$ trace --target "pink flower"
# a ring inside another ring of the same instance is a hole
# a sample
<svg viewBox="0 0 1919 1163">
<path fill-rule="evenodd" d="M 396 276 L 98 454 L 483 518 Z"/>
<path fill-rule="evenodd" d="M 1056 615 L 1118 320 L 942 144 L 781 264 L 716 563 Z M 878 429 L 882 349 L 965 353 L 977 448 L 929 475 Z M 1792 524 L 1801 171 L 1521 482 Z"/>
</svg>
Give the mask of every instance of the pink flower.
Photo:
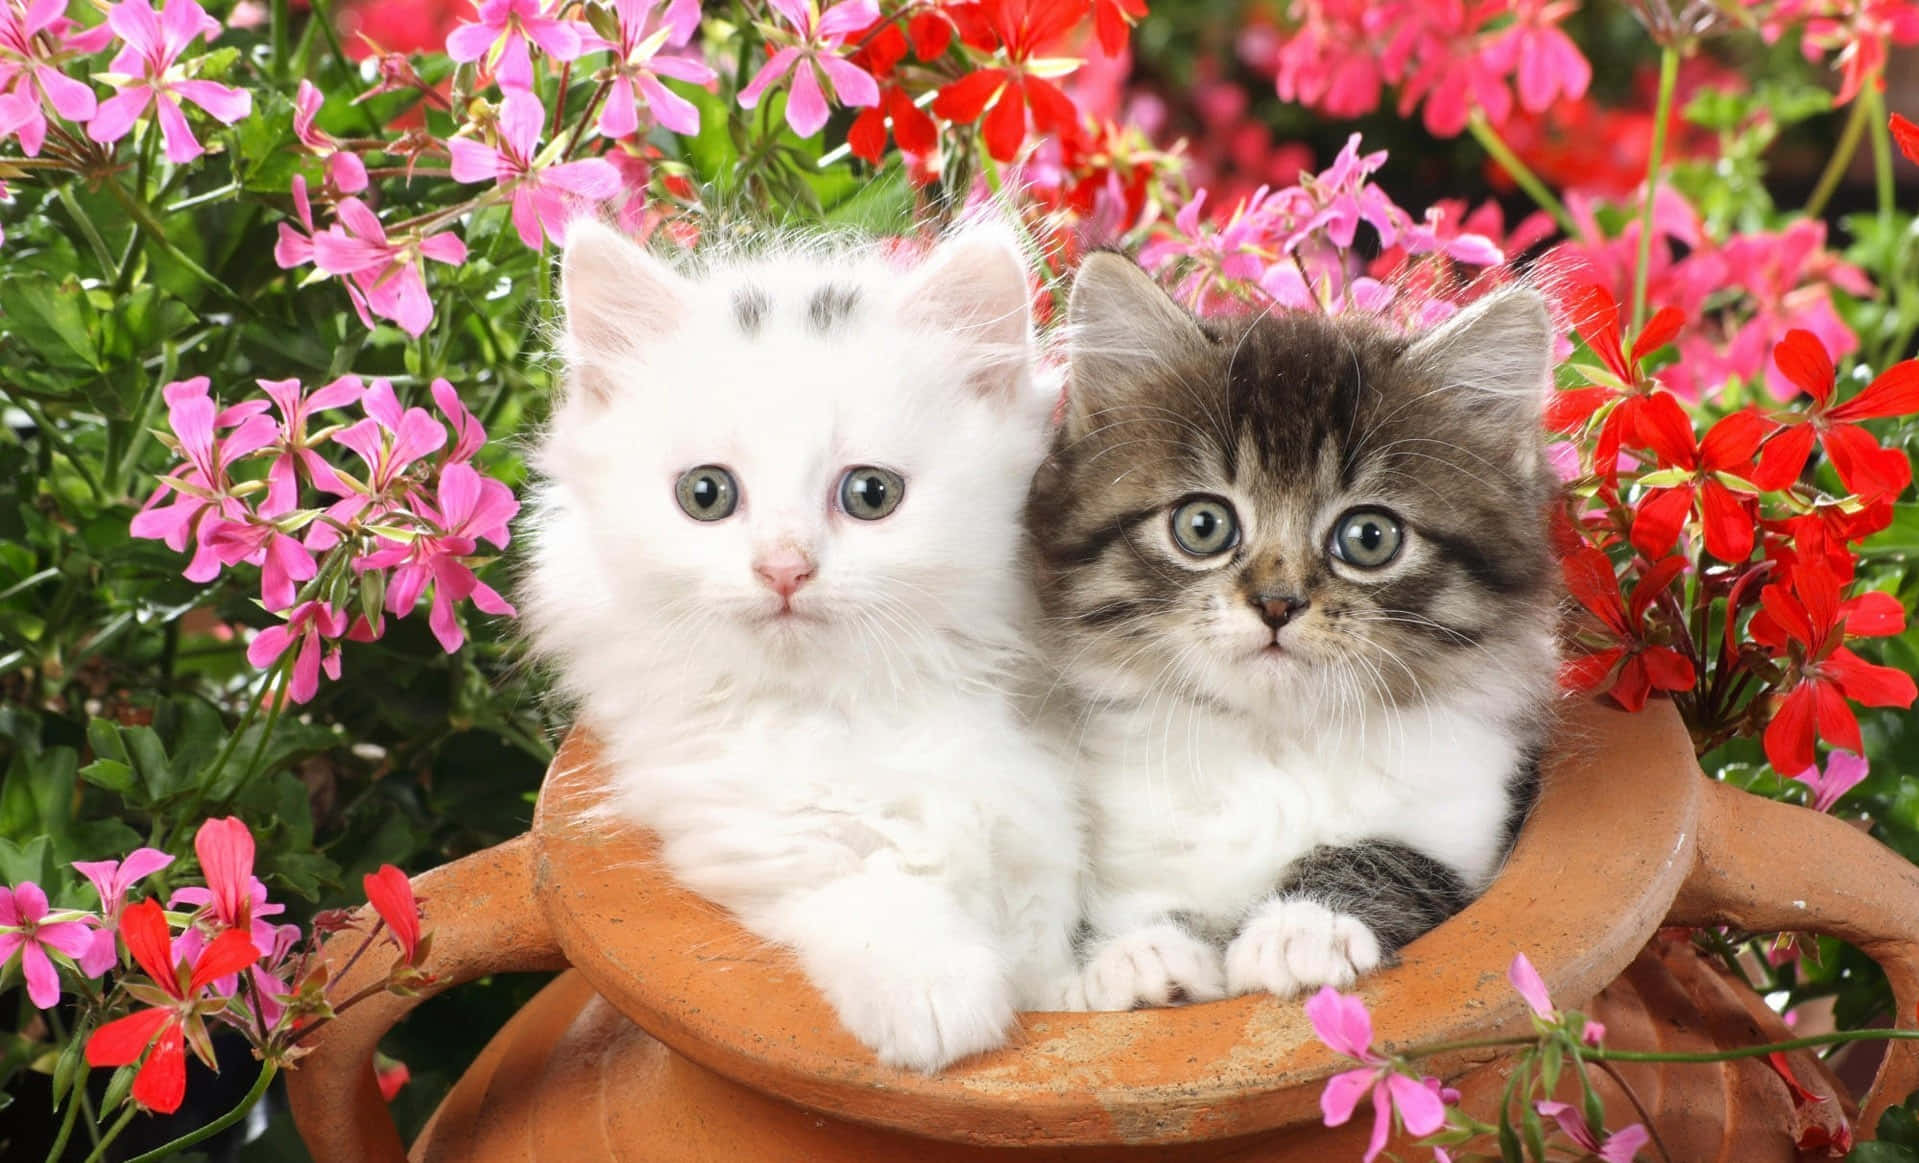
<svg viewBox="0 0 1919 1163">
<path fill-rule="evenodd" d="M 483 478 L 466 463 L 455 462 L 444 466 L 439 483 L 437 510 L 424 514 L 435 521 L 436 531 L 405 544 L 392 544 L 355 562 L 356 569 L 394 569 L 386 599 L 386 611 L 403 617 L 414 608 L 429 582 L 434 590 L 428 624 L 448 654 L 460 649 L 465 637 L 454 613 L 454 606 L 469 597 L 482 612 L 515 617 L 517 610 L 488 585 L 480 583 L 464 559 L 474 555 L 480 538 L 504 549 L 509 537 L 508 524 L 520 507 L 509 489 L 499 481 Z"/>
<path fill-rule="evenodd" d="M 1495 38 L 1496 49 L 1510 57 L 1507 67 L 1515 69 L 1520 105 L 1530 113 L 1542 113 L 1558 99 L 1575 100 L 1583 96 L 1591 80 L 1590 64 L 1559 24 L 1579 6 L 1571 0 L 1524 0 L 1513 7 L 1515 23 Z"/>
<path fill-rule="evenodd" d="M 296 218 L 300 225 L 300 230 L 284 222 L 278 223 L 278 236 L 274 253 L 276 264 L 284 270 L 314 262 L 314 239 L 316 231 L 306 184 L 303 177 L 296 175 L 291 180 L 291 193 Z"/>
<path fill-rule="evenodd" d="M 161 127 L 168 159 L 178 165 L 199 157 L 205 151 L 191 131 L 179 102 L 188 101 L 223 123 L 231 125 L 251 112 L 251 96 L 246 91 L 208 81 L 183 79 L 177 66 L 180 55 L 195 38 L 215 38 L 222 28 L 193 0 L 166 0 L 163 12 L 156 14 L 147 0 L 124 0 L 108 12 L 108 23 L 126 44 L 103 77 L 118 85 L 120 94 L 101 103 L 87 130 L 93 140 L 107 144 L 121 139 L 152 104 Z"/>
<path fill-rule="evenodd" d="M 226 927 L 248 928 L 251 920 L 251 900 L 250 887 L 255 850 L 254 840 L 249 829 L 239 817 L 207 819 L 196 832 L 195 849 L 209 893 L 214 916 Z"/>
<path fill-rule="evenodd" d="M 1273 56 L 1277 93 L 1282 99 L 1308 105 L 1332 117 L 1343 119 L 1362 116 L 1378 108 L 1385 79 L 1382 60 L 1373 45 L 1367 4 L 1343 0 L 1320 0 L 1292 6 L 1300 21 L 1299 28 Z"/>
<path fill-rule="evenodd" d="M 116 923 L 127 892 L 137 882 L 169 866 L 174 860 L 173 855 L 148 847 L 140 847 L 120 861 L 74 862 L 72 866 L 90 881 L 101 899 L 103 918 L 110 928 Z"/>
<path fill-rule="evenodd" d="M 96 96 L 86 84 L 65 75 L 56 60 L 46 52 L 48 43 L 58 46 L 57 53 L 69 51 L 65 0 L 33 0 L 23 7 L 11 2 L 0 8 L 0 75 L 12 74 L 18 79 L 0 102 L 0 136 L 16 133 L 27 156 L 38 156 L 47 132 L 42 100 L 64 119 L 82 124 L 96 115 Z"/>
<path fill-rule="evenodd" d="M 1823 774 L 1816 765 L 1796 774 L 1791 778 L 1806 785 L 1812 793 L 1811 807 L 1818 812 L 1829 812 L 1843 795 L 1867 777 L 1869 765 L 1867 758 L 1844 751 L 1833 751 L 1828 756 L 1826 768 Z"/>
<path fill-rule="evenodd" d="M 347 375 L 303 397 L 298 379 L 278 381 L 260 380 L 256 381 L 272 400 L 281 416 L 277 444 L 280 451 L 268 473 L 269 490 L 258 510 L 260 517 L 276 518 L 295 509 L 298 499 L 298 470 L 304 469 L 309 481 L 317 488 L 343 496 L 350 491 L 334 470 L 315 450 L 307 431 L 307 421 L 314 412 L 356 403 L 365 391 L 358 376 Z"/>
<path fill-rule="evenodd" d="M 1608 1136 L 1603 1142 L 1597 1137 L 1578 1110 L 1569 1104 L 1539 1099 L 1534 1105 L 1539 1114 L 1554 1120 L 1565 1135 L 1585 1151 L 1595 1153 L 1602 1163 L 1633 1163 L 1638 1151 L 1652 1140 L 1649 1133 L 1641 1124 L 1633 1124 Z"/>
<path fill-rule="evenodd" d="M 496 77 L 503 89 L 525 91 L 532 86 L 532 68 L 529 44 L 536 44 L 554 60 L 571 61 L 585 51 L 589 43 L 578 24 L 548 16 L 544 0 L 478 0 L 477 9 L 478 21 L 461 24 L 447 38 L 446 51 L 453 60 L 463 62 L 485 61 L 484 67 Z"/>
<path fill-rule="evenodd" d="M 768 87 L 791 72 L 792 78 L 785 116 L 789 126 L 803 138 L 818 133 L 828 118 L 820 73 L 843 105 L 858 107 L 877 105 L 881 94 L 874 76 L 841 57 L 838 51 L 849 37 L 871 26 L 880 16 L 877 0 L 844 0 L 821 13 L 817 0 L 768 0 L 769 5 L 798 33 L 798 44 L 777 50 L 738 96 L 741 107 L 754 108 Z"/>
<path fill-rule="evenodd" d="M 177 552 L 185 549 L 189 537 L 209 520 L 221 522 L 243 519 L 246 508 L 227 493 L 231 485 L 227 470 L 234 461 L 270 444 L 276 432 L 271 420 L 259 414 L 266 406 L 266 401 L 248 401 L 216 414 L 206 376 L 167 384 L 162 393 L 169 406 L 170 424 L 187 464 L 160 485 L 132 521 L 130 531 L 133 537 L 162 540 Z M 184 575 L 191 581 L 206 582 L 218 575 L 221 560 L 202 528 L 197 549 Z M 223 428 L 234 429 L 223 437 L 216 434 Z M 172 504 L 159 504 L 171 494 Z"/>
<path fill-rule="evenodd" d="M 308 601 L 289 610 L 285 624 L 261 630 L 249 646 L 247 657 L 252 666 L 263 669 L 275 663 L 289 647 L 299 645 L 287 694 L 294 703 L 304 704 L 316 694 L 322 668 L 328 677 L 337 680 L 340 674 L 340 654 L 338 639 L 347 631 L 346 615 L 318 601 Z"/>
<path fill-rule="evenodd" d="M 427 235 L 417 233 L 390 241 L 376 214 L 356 198 L 345 198 L 336 209 L 337 224 L 311 238 L 314 264 L 331 275 L 350 277 L 361 294 L 354 302 L 365 324 L 372 327 L 371 314 L 390 319 L 416 339 L 433 320 L 433 306 L 427 294 L 421 264 L 423 257 L 454 265 L 466 262 L 466 245 L 450 233 Z"/>
<path fill-rule="evenodd" d="M 453 385 L 443 378 L 435 378 L 429 387 L 436 405 L 449 424 L 454 434 L 455 444 L 449 455 L 451 462 L 467 462 L 486 441 L 487 435 L 479 420 L 467 409 Z"/>
<path fill-rule="evenodd" d="M 1494 6 L 1478 6 L 1470 10 L 1463 4 L 1420 5 L 1426 27 L 1417 35 L 1416 63 L 1402 83 L 1398 108 L 1403 117 L 1424 101 L 1422 117 L 1428 131 L 1439 137 L 1454 137 L 1463 131 L 1476 110 L 1496 126 L 1511 116 L 1512 96 L 1506 78 L 1510 70 L 1505 51 L 1480 39 L 1477 25 L 1495 10 Z"/>
<path fill-rule="evenodd" d="M 389 381 L 379 378 L 359 400 L 367 418 L 335 434 L 332 440 L 353 450 L 367 466 L 368 479 L 327 510 L 329 521 L 344 525 L 377 520 L 391 509 L 409 502 L 415 486 L 406 477 L 406 470 L 417 460 L 440 449 L 446 443 L 447 431 L 422 408 L 401 409 Z M 310 549 L 325 550 L 340 540 L 330 523 L 314 522 L 305 541 Z"/>
<path fill-rule="evenodd" d="M 1396 1072 L 1392 1062 L 1371 1049 L 1372 1027 L 1363 1002 L 1325 986 L 1304 1007 L 1317 1036 L 1333 1050 L 1362 1063 L 1362 1068 L 1344 1072 L 1329 1079 L 1320 1099 L 1326 1126 L 1341 1126 L 1351 1119 L 1360 1098 L 1370 1090 L 1375 1113 L 1374 1129 L 1362 1163 L 1371 1163 L 1383 1150 L 1391 1131 L 1394 1111 L 1407 1131 L 1415 1136 L 1433 1134 L 1445 1124 L 1445 1106 L 1440 1087 Z"/>
<path fill-rule="evenodd" d="M 618 24 L 618 40 L 612 47 L 612 85 L 598 123 L 599 132 L 608 137 L 624 137 L 638 130 L 636 107 L 642 97 L 658 124 L 684 137 L 697 134 L 700 122 L 698 108 L 661 85 L 660 75 L 703 85 L 713 82 L 717 76 L 709 66 L 694 57 L 668 54 L 663 50 L 685 46 L 699 26 L 700 12 L 698 0 L 612 0 Z"/>
<path fill-rule="evenodd" d="M 53 914 L 58 917 L 72 916 L 76 919 L 47 921 L 50 912 L 45 894 L 34 882 L 23 882 L 10 890 L 0 886 L 0 966 L 10 962 L 18 951 L 30 1001 L 41 1010 L 56 1005 L 61 993 L 58 974 L 48 954 L 50 949 L 76 961 L 86 956 L 93 945 L 93 932 L 73 914 Z"/>
<path fill-rule="evenodd" d="M 290 607 L 297 598 L 296 584 L 317 577 L 317 565 L 310 553 L 296 540 L 270 521 L 257 518 L 220 522 L 200 540 L 228 567 L 245 560 L 262 567 L 262 596 L 266 610 L 277 611 Z"/>
<path fill-rule="evenodd" d="M 369 179 L 364 164 L 356 154 L 341 149 L 335 139 L 315 127 L 315 121 L 323 103 L 322 93 L 304 78 L 300 83 L 294 101 L 294 128 L 297 138 L 316 156 L 325 159 L 327 178 L 338 191 L 344 194 L 356 194 L 366 189 Z"/>
<path fill-rule="evenodd" d="M 1523 953 L 1517 953 L 1509 967 L 1508 979 L 1536 1016 L 1549 1021 L 1555 1020 L 1556 1012 L 1543 980 Z"/>
<path fill-rule="evenodd" d="M 538 250 L 543 244 L 542 234 L 563 245 L 566 222 L 579 211 L 581 204 L 604 201 L 620 191 L 620 175 L 610 162 L 597 158 L 543 166 L 538 163 L 540 137 L 545 118 L 540 101 L 529 92 L 507 92 L 498 116 L 499 149 L 463 137 L 450 140 L 453 178 L 462 182 L 496 181 L 512 194 L 512 219 L 525 245 Z"/>
</svg>

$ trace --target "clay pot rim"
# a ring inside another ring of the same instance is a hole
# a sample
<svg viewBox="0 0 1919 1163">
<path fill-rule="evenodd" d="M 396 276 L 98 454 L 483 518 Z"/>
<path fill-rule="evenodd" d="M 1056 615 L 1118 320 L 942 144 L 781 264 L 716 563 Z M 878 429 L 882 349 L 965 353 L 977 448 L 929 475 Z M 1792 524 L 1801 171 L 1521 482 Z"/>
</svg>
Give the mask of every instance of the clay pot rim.
<svg viewBox="0 0 1919 1163">
<path fill-rule="evenodd" d="M 568 958 L 614 1006 L 675 1051 L 729 1078 L 838 1117 L 981 1145 L 1149 1143 L 1223 1137 L 1319 1120 L 1319 1083 L 1350 1064 L 1314 1039 L 1299 1001 L 1260 996 L 1179 1008 L 1124 1013 L 1023 1015 L 1017 1044 L 927 1076 L 885 1068 L 847 1034 L 784 953 L 748 935 L 718 908 L 677 885 L 657 862 L 648 833 L 582 826 L 597 800 L 597 745 L 577 728 L 557 755 L 534 818 L 536 897 Z M 1478 902 L 1405 950 L 1400 964 L 1363 981 L 1358 991 L 1375 1014 L 1375 1044 L 1390 1047 L 1495 1036 L 1527 1029 L 1528 1012 L 1505 978 L 1514 951 L 1526 951 L 1556 999 L 1571 1006 L 1593 995 L 1624 968 L 1662 921 L 1690 867 L 1704 784 L 1678 713 L 1667 703 L 1633 715 L 1583 700 L 1566 703 L 1538 805 L 1505 872 Z M 1488 1054 L 1434 1063 L 1449 1078 Z"/>
</svg>

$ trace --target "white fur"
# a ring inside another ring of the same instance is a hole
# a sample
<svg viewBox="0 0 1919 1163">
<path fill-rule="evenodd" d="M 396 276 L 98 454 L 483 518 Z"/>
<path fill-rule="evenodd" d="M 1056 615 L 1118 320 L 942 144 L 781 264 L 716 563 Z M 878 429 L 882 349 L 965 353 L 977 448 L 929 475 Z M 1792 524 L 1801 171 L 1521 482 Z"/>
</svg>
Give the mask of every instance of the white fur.
<svg viewBox="0 0 1919 1163">
<path fill-rule="evenodd" d="M 526 614 L 537 647 L 608 749 L 622 811 L 659 833 L 666 862 L 686 885 L 733 910 L 750 930 L 790 947 L 852 1032 L 888 1063 L 927 1071 L 1004 1041 L 1016 1009 L 1046 1006 L 1069 971 L 1081 847 L 1066 765 L 1030 734 L 1007 693 L 1023 664 L 1027 607 L 1018 518 L 1051 401 L 1033 381 L 1023 270 L 1010 242 L 988 230 L 952 240 L 914 270 L 904 272 L 865 248 L 815 245 L 675 274 L 602 226 L 578 223 L 569 245 L 565 283 L 573 384 L 534 460 L 540 476 Z M 861 464 L 895 469 L 907 482 L 899 510 L 877 523 L 853 520 L 834 501 L 842 471 Z M 740 481 L 739 511 L 722 522 L 698 523 L 679 510 L 673 486 L 686 468 L 727 465 Z M 785 543 L 817 561 L 817 575 L 792 598 L 797 617 L 774 618 L 780 602 L 753 574 L 754 553 Z M 806 318 L 811 295 L 825 285 L 858 290 L 856 313 L 824 333 Z M 734 295 L 748 285 L 763 294 L 768 310 L 750 337 L 735 318 Z"/>
<path fill-rule="evenodd" d="M 1217 964 L 1196 966 L 1179 984 L 1189 996 L 1204 997 L 1213 974 L 1222 973 L 1230 994 L 1261 990 L 1289 995 L 1328 984 L 1343 987 L 1381 962 L 1380 949 L 1362 924 L 1318 906 L 1272 899 L 1286 867 L 1318 846 L 1382 839 L 1406 843 L 1455 869 L 1475 893 L 1489 883 L 1501 860 L 1509 805 L 1506 780 L 1522 763 L 1516 724 L 1535 704 L 1521 693 L 1521 676 L 1536 676 L 1537 662 L 1486 659 L 1489 675 L 1481 686 L 1435 697 L 1422 707 L 1392 709 L 1342 695 L 1337 686 L 1316 698 L 1301 686 L 1256 710 L 1162 691 L 1090 708 L 1080 728 L 1081 772 L 1089 814 L 1088 922 L 1100 936 L 1082 972 L 1081 994 L 1092 1009 L 1164 1003 L 1165 985 L 1145 971 L 1129 992 L 1113 985 L 1111 961 L 1154 935 L 1170 913 L 1199 920 L 1203 929 L 1238 934 Z M 1537 650 L 1549 660 L 1551 644 L 1542 637 Z M 1120 690 L 1101 684 L 1110 699 Z"/>
</svg>

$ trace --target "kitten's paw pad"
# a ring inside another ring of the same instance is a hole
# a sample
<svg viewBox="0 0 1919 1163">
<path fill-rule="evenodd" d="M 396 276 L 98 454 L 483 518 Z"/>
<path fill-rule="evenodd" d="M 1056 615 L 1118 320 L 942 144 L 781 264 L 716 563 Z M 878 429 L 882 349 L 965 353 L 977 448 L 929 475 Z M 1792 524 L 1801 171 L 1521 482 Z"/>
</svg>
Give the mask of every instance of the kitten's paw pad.
<svg viewBox="0 0 1919 1163">
<path fill-rule="evenodd" d="M 1216 1000 L 1225 996 L 1225 981 L 1218 949 L 1171 923 L 1147 927 L 1101 942 L 1079 974 L 1084 1004 L 1080 1008 L 1103 1011 L 1126 1010 L 1142 1005 L 1156 1006 Z"/>
<path fill-rule="evenodd" d="M 946 951 L 928 951 L 923 961 L 906 972 L 870 980 L 864 987 L 834 1000 L 842 1022 L 887 1065 L 930 1073 L 964 1057 L 1003 1045 L 1016 1016 L 1013 991 L 999 957 L 989 948 L 970 948 Z"/>
<path fill-rule="evenodd" d="M 1309 899 L 1279 900 L 1261 909 L 1230 944 L 1224 957 L 1227 986 L 1233 995 L 1262 991 L 1289 997 L 1326 986 L 1344 989 L 1381 964 L 1384 956 L 1376 936 L 1364 922 Z"/>
</svg>

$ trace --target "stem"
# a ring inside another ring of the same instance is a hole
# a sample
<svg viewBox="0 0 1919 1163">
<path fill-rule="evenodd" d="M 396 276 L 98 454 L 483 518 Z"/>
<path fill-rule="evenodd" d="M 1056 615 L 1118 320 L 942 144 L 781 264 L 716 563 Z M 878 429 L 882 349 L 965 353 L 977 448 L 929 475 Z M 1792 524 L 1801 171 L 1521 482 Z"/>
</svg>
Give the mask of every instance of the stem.
<svg viewBox="0 0 1919 1163">
<path fill-rule="evenodd" d="M 1919 1040 L 1919 1029 L 1863 1029 L 1808 1036 L 1764 1045 L 1692 1054 L 1599 1049 L 1586 1051 L 1586 1057 L 1614 1061 L 1702 1063 L 1759 1057 L 1773 1053 L 1860 1041 L 1879 1040 Z"/>
<path fill-rule="evenodd" d="M 1820 217 L 1851 164 L 1865 129 L 1868 112 L 1866 101 L 1862 97 L 1854 102 L 1841 136 L 1804 208 L 1804 212 L 1809 219 Z"/>
<path fill-rule="evenodd" d="M 87 1133 L 90 1141 L 97 1149 L 101 1144 L 98 1119 L 84 1075 L 76 1081 L 70 1094 L 72 1099 L 66 1124 L 63 1128 L 58 1142 L 48 1156 L 49 1163 L 53 1163 L 60 1158 L 76 1112 L 84 1114 Z M 68 1040 L 68 1032 L 56 1008 L 45 1012 L 57 1042 L 64 1043 Z"/>
<path fill-rule="evenodd" d="M 241 1120 L 253 1106 L 257 1104 L 276 1075 L 279 1068 L 273 1062 L 266 1062 L 251 1088 L 237 1105 L 219 1118 L 164 1145 L 136 1156 L 126 1163 L 155 1163 L 223 1131 Z"/>
<path fill-rule="evenodd" d="M 76 1098 L 69 1101 L 66 1112 L 56 1137 L 46 1157 L 46 1163 L 58 1163 L 62 1160 L 80 1111 L 80 1105 Z"/>
<path fill-rule="evenodd" d="M 1673 1163 L 1672 1156 L 1660 1137 L 1655 1122 L 1633 1089 L 1612 1065 L 1604 1061 L 1596 1061 L 1596 1065 L 1606 1074 L 1625 1095 L 1639 1117 L 1641 1125 L 1645 1127 L 1664 1163 Z"/>
<path fill-rule="evenodd" d="M 131 195 L 117 179 L 109 179 L 106 188 L 145 232 L 146 238 L 194 275 L 250 314 L 255 314 L 252 304 L 240 296 L 223 282 L 182 251 L 166 237 L 165 228 L 153 216 L 149 207 Z"/>
<path fill-rule="evenodd" d="M 72 192 L 70 184 L 64 183 L 56 188 L 56 195 L 90 246 L 101 269 L 103 278 L 114 278 L 118 272 L 118 265 L 113 258 L 103 238 Z"/>
<path fill-rule="evenodd" d="M 286 84 L 289 59 L 290 29 L 289 0 L 271 0 L 270 11 L 270 29 L 273 78 L 282 85 Z"/>
<path fill-rule="evenodd" d="M 87 1156 L 86 1163 L 102 1163 L 106 1156 L 107 1149 L 127 1127 L 138 1112 L 137 1106 L 128 1105 L 124 1111 L 98 1143 L 93 1151 Z"/>
<path fill-rule="evenodd" d="M 1641 216 L 1637 263 L 1634 276 L 1631 322 L 1632 330 L 1636 335 L 1645 320 L 1646 289 L 1650 263 L 1655 202 L 1663 167 L 1668 127 L 1679 65 L 1679 54 L 1672 46 L 1662 47 L 1660 75 L 1646 185 L 1645 200 Z"/>
<path fill-rule="evenodd" d="M 216 778 L 231 757 L 241 737 L 257 715 L 261 700 L 281 665 L 276 665 L 275 669 L 262 676 L 260 686 L 249 695 L 247 705 L 243 715 L 209 768 L 209 779 Z"/>
<path fill-rule="evenodd" d="M 88 465 L 86 459 L 78 454 L 55 426 L 53 422 L 37 404 L 23 396 L 15 395 L 12 401 L 27 414 L 46 443 L 63 457 L 86 484 L 96 500 L 106 504 L 110 499 Z"/>
<path fill-rule="evenodd" d="M 285 701 L 285 691 L 290 682 L 291 670 L 283 661 L 275 667 L 269 712 L 258 742 L 247 764 L 244 775 L 237 786 L 242 787 L 251 782 L 265 753 Z"/>
<path fill-rule="evenodd" d="M 1882 240 L 1891 256 L 1887 273 L 1889 282 L 1897 282 L 1899 248 L 1890 244 L 1896 193 L 1890 136 L 1890 127 L 1878 76 L 1865 81 L 1863 94 L 1873 128 L 1872 143 L 1879 228 Z"/>
<path fill-rule="evenodd" d="M 1541 179 L 1519 158 L 1485 119 L 1482 113 L 1475 111 L 1468 122 L 1468 129 L 1481 146 L 1534 201 L 1554 219 L 1563 233 L 1570 238 L 1577 237 L 1581 230 L 1564 205 Z"/>
</svg>

